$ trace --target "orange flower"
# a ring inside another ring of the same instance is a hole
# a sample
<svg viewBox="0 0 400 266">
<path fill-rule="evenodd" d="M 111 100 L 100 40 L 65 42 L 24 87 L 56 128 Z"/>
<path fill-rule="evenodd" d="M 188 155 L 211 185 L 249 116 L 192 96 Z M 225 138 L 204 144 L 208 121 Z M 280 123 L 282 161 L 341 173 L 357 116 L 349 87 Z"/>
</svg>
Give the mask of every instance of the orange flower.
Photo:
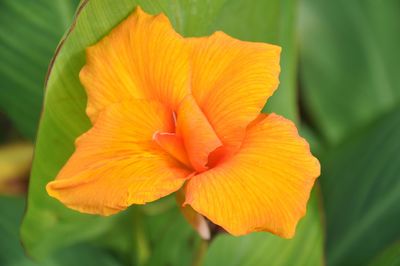
<svg viewBox="0 0 400 266">
<path fill-rule="evenodd" d="M 320 172 L 319 161 L 311 155 L 307 142 L 298 135 L 295 125 L 288 120 L 275 114 L 260 114 L 261 109 L 278 85 L 280 47 L 268 44 L 239 41 L 219 31 L 205 38 L 184 38 L 175 32 L 164 15 L 151 16 L 138 9 L 98 43 L 87 49 L 87 62 L 79 74 L 88 96 L 87 113 L 94 126 L 76 140 L 76 150 L 54 181 L 47 185 L 47 192 L 72 209 L 92 214 L 111 215 L 124 209 L 133 204 L 144 204 L 158 199 L 183 188 L 183 205 L 190 205 L 194 210 L 235 236 L 255 231 L 268 231 L 283 237 L 292 237 L 297 223 L 304 214 L 311 189 Z"/>
</svg>

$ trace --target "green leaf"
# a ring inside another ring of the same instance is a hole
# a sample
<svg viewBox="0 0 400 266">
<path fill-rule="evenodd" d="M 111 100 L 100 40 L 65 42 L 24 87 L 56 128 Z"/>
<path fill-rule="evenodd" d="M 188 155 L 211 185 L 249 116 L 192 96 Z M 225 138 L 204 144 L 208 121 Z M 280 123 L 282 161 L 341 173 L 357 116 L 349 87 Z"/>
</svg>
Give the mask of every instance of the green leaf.
<svg viewBox="0 0 400 266">
<path fill-rule="evenodd" d="M 0 196 L 0 210 L 1 214 L 0 225 L 0 265 L 5 266 L 11 266 L 15 265 L 22 266 L 39 266 L 39 264 L 27 257 L 19 240 L 19 226 L 25 207 L 25 199 L 21 197 L 8 197 Z M 105 250 L 100 249 L 96 247 L 87 245 L 79 245 L 58 252 L 52 256 L 45 259 L 40 265 L 42 266 L 63 266 L 78 265 L 93 266 L 119 266 L 118 262 Z"/>
<path fill-rule="evenodd" d="M 75 139 L 89 128 L 90 124 L 85 112 L 86 98 L 85 92 L 78 79 L 78 74 L 85 62 L 85 48 L 97 42 L 131 12 L 138 3 L 147 11 L 152 13 L 165 12 L 179 31 L 188 35 L 195 35 L 194 32 L 203 34 L 210 31 L 207 27 L 209 21 L 219 6 L 219 2 L 215 1 L 211 4 L 200 2 L 193 3 L 189 6 L 187 1 L 122 1 L 102 0 L 100 1 L 83 1 L 78 11 L 73 25 L 60 46 L 52 66 L 46 89 L 46 94 L 43 114 L 38 134 L 34 160 L 32 169 L 27 212 L 21 230 L 22 239 L 29 253 L 35 258 L 43 258 L 56 249 L 94 238 L 110 229 L 114 223 L 118 223 L 119 217 L 104 218 L 86 215 L 72 211 L 48 196 L 45 190 L 45 186 L 49 181 L 54 179 L 60 169 L 73 152 Z"/>
<path fill-rule="evenodd" d="M 348 134 L 362 128 L 376 119 L 382 114 L 390 110 L 400 102 L 400 77 L 397 72 L 400 67 L 400 54 L 397 50 L 400 46 L 400 2 L 395 0 L 382 1 L 360 0 L 339 0 L 335 1 L 325 0 L 306 0 L 301 2 L 300 17 L 300 33 L 301 79 L 303 87 L 303 99 L 308 114 L 319 131 L 330 144 L 336 144 L 345 139 Z"/>
<path fill-rule="evenodd" d="M 1 215 L 0 224 L 0 265 L 8 266 L 9 265 L 34 266 L 35 264 L 27 258 L 24 253 L 23 249 L 19 241 L 18 227 L 22 217 L 24 205 L 24 199 L 15 197 L 8 197 L 0 196 L 0 211 Z"/>
<path fill-rule="evenodd" d="M 174 207 L 162 212 L 158 214 L 153 214 L 145 213 L 143 216 L 144 227 L 150 249 L 148 256 L 143 265 L 149 266 L 168 265 L 191 265 L 194 254 L 198 247 L 200 242 L 200 238 L 185 219 L 178 208 L 174 198 L 170 198 Z M 147 208 L 143 208 L 144 212 Z"/>
<path fill-rule="evenodd" d="M 389 266 L 399 266 L 400 264 L 400 242 L 398 242 L 394 244 L 387 248 L 372 261 L 373 262 L 368 265 L 371 266 L 380 266 L 384 265 Z"/>
<path fill-rule="evenodd" d="M 271 40 L 293 49 L 292 28 L 294 24 L 289 21 L 290 28 L 283 16 L 278 16 L 284 22 L 264 28 L 264 24 L 259 24 L 265 14 L 261 10 L 267 10 L 279 7 L 282 14 L 291 18 L 290 14 L 286 15 L 284 7 L 274 1 L 252 1 L 261 9 L 257 13 L 258 18 L 253 20 L 252 12 L 246 13 L 250 20 L 248 27 L 250 36 L 234 31 L 235 21 L 229 22 L 233 11 L 229 11 L 231 5 L 243 6 L 258 9 L 250 5 L 244 5 L 245 0 L 193 1 L 140 0 L 136 1 L 126 0 L 97 0 L 82 2 L 73 25 L 58 50 L 48 78 L 46 90 L 44 109 L 38 134 L 29 191 L 28 207 L 21 231 L 23 241 L 29 253 L 36 258 L 43 258 L 61 248 L 82 242 L 113 238 L 112 228 L 122 228 L 127 239 L 134 242 L 135 250 L 128 250 L 129 245 L 122 248 L 123 252 L 133 253 L 133 260 L 137 265 L 178 264 L 187 264 L 193 253 L 185 251 L 189 240 L 195 246 L 199 237 L 194 238 L 194 233 L 187 225 L 185 230 L 182 224 L 183 220 L 178 212 L 172 215 L 169 221 L 182 219 L 177 225 L 167 222 L 165 238 L 153 240 L 152 233 L 158 227 L 146 229 L 146 234 L 141 234 L 141 228 L 148 223 L 147 218 L 140 218 L 141 214 L 133 208 L 123 214 L 107 218 L 85 215 L 70 210 L 46 194 L 45 185 L 56 176 L 58 172 L 73 152 L 75 139 L 91 126 L 85 113 L 86 95 L 77 75 L 85 62 L 85 48 L 97 42 L 128 15 L 138 3 L 146 11 L 152 13 L 164 12 L 171 20 L 176 30 L 186 36 L 207 35 L 217 29 L 231 28 L 228 32 L 234 36 L 242 36 L 248 40 Z M 286 93 L 295 95 L 293 67 L 289 67 L 294 62 L 288 52 L 283 71 L 287 71 L 286 92 L 279 96 L 282 103 L 278 111 L 295 117 L 294 100 L 284 101 Z M 301 226 L 313 232 L 315 225 L 320 223 L 318 217 L 311 215 L 311 222 Z M 321 257 L 321 241 L 316 241 L 315 256 Z M 280 243 L 280 239 L 267 234 L 262 235 L 269 237 L 268 243 Z M 292 242 L 287 241 L 280 245 L 290 247 Z M 170 243 L 176 241 L 174 245 L 169 253 Z M 285 35 L 286 31 L 286 27 L 290 29 L 289 34 Z M 176 232 L 182 227 L 182 235 Z M 131 217 L 132 225 L 126 217 Z M 157 216 L 154 220 L 163 221 Z M 256 238 L 254 243 L 261 243 Z M 273 34 L 268 33 L 273 28 Z M 268 14 L 275 14 L 272 10 Z M 263 27 L 259 31 L 256 27 Z"/>
<path fill-rule="evenodd" d="M 104 249 L 96 247 L 91 245 L 85 244 L 79 244 L 59 251 L 50 257 L 46 258 L 43 262 L 37 265 L 50 266 L 69 266 L 73 265 L 96 266 L 121 266 L 126 265 L 120 263 L 110 252 Z"/>
<path fill-rule="evenodd" d="M 24 136 L 33 140 L 35 136 L 42 104 L 44 80 L 48 65 L 57 44 L 65 29 L 69 26 L 77 1 L 69 0 L 48 0 L 26 1 L 2 0 L 0 4 L 0 104 L 0 110 L 5 112 Z"/>
<path fill-rule="evenodd" d="M 276 236 L 266 233 L 255 233 L 241 237 L 235 237 L 227 235 L 220 235 L 212 242 L 205 261 L 205 266 L 217 266 L 221 265 L 240 266 L 267 265 L 323 265 L 323 232 L 318 212 L 317 195 L 313 195 L 309 203 L 306 217 L 301 220 L 294 238 L 290 240 L 282 239 Z"/>
<path fill-rule="evenodd" d="M 48 81 L 44 113 L 42 119 L 37 141 L 29 191 L 29 206 L 21 230 L 23 241 L 29 253 L 34 257 L 43 259 L 49 254 L 60 248 L 94 238 L 98 235 L 110 230 L 113 224 L 118 223 L 118 217 L 104 218 L 80 214 L 70 210 L 48 196 L 45 190 L 46 183 L 53 179 L 74 150 L 74 142 L 77 137 L 89 128 L 89 122 L 85 114 L 86 96 L 78 78 L 78 74 L 85 61 L 85 48 L 97 42 L 132 11 L 137 3 L 132 1 L 110 1 L 84 1 L 75 22 L 57 55 Z M 187 23 L 183 20 L 182 9 L 187 4 L 169 3 L 167 6 L 165 1 L 155 2 L 143 1 L 142 6 L 145 10 L 155 13 L 163 11 L 169 14 L 173 23 L 182 31 L 188 32 Z M 207 6 L 211 8 L 203 8 L 201 12 L 196 12 L 196 16 L 188 16 L 188 21 L 198 18 L 201 22 L 209 14 L 213 13 L 213 6 Z M 196 10 L 196 6 L 192 6 L 190 10 Z M 95 24 L 92 18 L 96 18 Z"/>
<path fill-rule="evenodd" d="M 365 265 L 388 245 L 400 239 L 399 221 L 400 213 L 399 205 L 400 199 L 400 181 L 399 177 L 400 167 L 400 107 L 380 119 L 362 134 L 351 138 L 322 161 L 324 175 L 321 177 L 327 224 L 327 259 L 329 265 Z"/>
</svg>

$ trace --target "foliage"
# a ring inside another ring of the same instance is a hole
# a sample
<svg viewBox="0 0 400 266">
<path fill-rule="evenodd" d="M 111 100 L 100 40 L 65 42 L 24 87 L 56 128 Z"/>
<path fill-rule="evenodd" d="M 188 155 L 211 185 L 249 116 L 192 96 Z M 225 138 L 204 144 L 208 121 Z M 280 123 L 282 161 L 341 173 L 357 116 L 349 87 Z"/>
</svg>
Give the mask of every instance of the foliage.
<svg viewBox="0 0 400 266">
<path fill-rule="evenodd" d="M 24 136 L 32 141 L 35 136 L 42 105 L 44 79 L 51 57 L 60 38 L 69 25 L 75 9 L 76 1 L 57 0 L 53 1 L 44 0 L 32 1 L 25 1 L 1 0 L 0 5 L 0 77 L 1 83 L 0 88 L 0 110 L 4 111 Z"/>
</svg>

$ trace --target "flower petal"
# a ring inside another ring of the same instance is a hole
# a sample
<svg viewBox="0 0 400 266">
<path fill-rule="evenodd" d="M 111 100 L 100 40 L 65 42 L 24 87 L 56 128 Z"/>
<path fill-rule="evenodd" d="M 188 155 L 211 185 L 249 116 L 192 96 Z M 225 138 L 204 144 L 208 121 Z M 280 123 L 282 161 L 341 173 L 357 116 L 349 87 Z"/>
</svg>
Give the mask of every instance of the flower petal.
<svg viewBox="0 0 400 266">
<path fill-rule="evenodd" d="M 48 193 L 62 202 L 69 207 L 84 212 L 96 214 L 109 215 L 124 209 L 132 204 L 143 204 L 167 195 L 179 189 L 185 181 L 185 177 L 191 174 L 181 164 L 170 156 L 151 139 L 155 131 L 171 132 L 174 128 L 174 123 L 170 110 L 158 103 L 144 100 L 134 100 L 112 105 L 100 114 L 94 127 L 80 137 L 76 143 L 76 151 L 59 173 L 55 181 L 50 182 L 47 186 Z"/>
<path fill-rule="evenodd" d="M 158 132 L 154 134 L 153 138 L 156 143 L 167 152 L 182 163 L 189 168 L 191 168 L 191 165 L 186 153 L 183 141 L 180 137 L 175 134 L 177 133 L 166 133 Z"/>
<path fill-rule="evenodd" d="M 207 170 L 208 157 L 211 152 L 222 145 L 222 144 L 209 122 L 198 106 L 192 95 L 188 95 L 182 102 L 178 110 L 177 119 L 177 134 L 182 136 L 185 148 L 192 166 L 196 171 L 201 172 Z"/>
<path fill-rule="evenodd" d="M 279 83 L 278 78 L 280 70 L 279 61 L 281 48 L 277 46 L 263 43 L 254 43 L 241 41 L 230 37 L 222 32 L 216 32 L 210 37 L 186 39 L 191 49 L 192 71 L 191 87 L 193 95 L 219 137 L 224 144 L 228 146 L 238 147 L 243 139 L 247 125 L 257 117 L 269 97 L 273 94 Z"/>
<path fill-rule="evenodd" d="M 157 99 L 173 109 L 177 107 L 183 98 L 189 91 L 189 50 L 182 37 L 174 31 L 167 17 L 163 14 L 152 16 L 147 14 L 137 7 L 136 11 L 115 28 L 98 43 L 87 49 L 87 61 L 80 73 L 80 79 L 85 88 L 88 95 L 88 101 L 87 114 L 94 123 L 99 112 L 112 103 L 124 101 L 130 98 L 141 99 Z"/>
<path fill-rule="evenodd" d="M 286 238 L 293 237 L 298 220 L 304 215 L 310 192 L 315 180 L 320 175 L 320 166 L 318 161 L 310 152 L 308 143 L 298 135 L 295 124 L 273 113 L 258 120 L 248 128 L 244 142 L 239 153 L 212 169 L 191 178 L 187 185 L 186 204 L 190 204 L 195 210 L 234 235 L 242 235 L 254 231 L 267 231 Z"/>
</svg>

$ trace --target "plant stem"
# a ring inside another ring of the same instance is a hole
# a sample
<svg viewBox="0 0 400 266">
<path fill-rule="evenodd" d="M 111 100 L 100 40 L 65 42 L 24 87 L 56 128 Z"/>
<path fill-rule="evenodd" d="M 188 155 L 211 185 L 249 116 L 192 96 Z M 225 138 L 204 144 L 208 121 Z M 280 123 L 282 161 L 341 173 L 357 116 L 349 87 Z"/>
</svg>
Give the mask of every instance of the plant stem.
<svg viewBox="0 0 400 266">
<path fill-rule="evenodd" d="M 192 265 L 193 266 L 200 266 L 203 264 L 204 258 L 208 248 L 209 243 L 207 240 L 201 239 L 201 242 L 200 242 L 197 250 L 193 258 Z"/>
</svg>

